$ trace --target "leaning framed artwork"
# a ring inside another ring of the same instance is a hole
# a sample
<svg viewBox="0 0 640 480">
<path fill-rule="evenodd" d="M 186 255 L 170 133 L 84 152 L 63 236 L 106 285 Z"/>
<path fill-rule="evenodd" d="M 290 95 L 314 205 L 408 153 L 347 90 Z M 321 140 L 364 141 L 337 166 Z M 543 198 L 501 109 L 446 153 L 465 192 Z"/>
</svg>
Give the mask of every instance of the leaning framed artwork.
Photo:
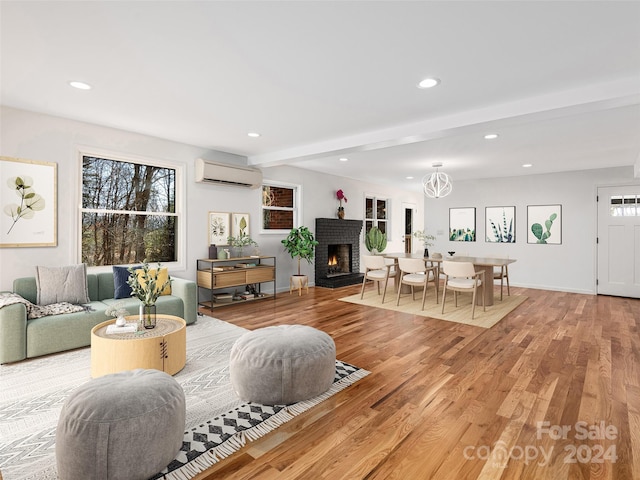
<svg viewBox="0 0 640 480">
<path fill-rule="evenodd" d="M 250 236 L 249 221 L 249 213 L 233 213 L 232 216 L 231 234 L 235 237 L 242 236 Z"/>
<path fill-rule="evenodd" d="M 554 205 L 531 205 L 527 207 L 527 242 L 535 244 L 562 244 L 562 207 L 559 203 Z"/>
<path fill-rule="evenodd" d="M 0 215 L 0 247 L 48 247 L 57 245 L 57 163 L 4 157 L 0 157 L 0 204 L 2 208 Z"/>
<path fill-rule="evenodd" d="M 498 207 L 485 207 L 485 241 L 492 243 L 516 243 L 515 218 L 515 206 L 500 206 Z"/>
<path fill-rule="evenodd" d="M 230 214 L 225 212 L 208 212 L 208 232 L 209 236 L 208 240 L 210 245 L 227 245 L 228 243 L 227 239 L 231 235 L 230 228 Z"/>
<path fill-rule="evenodd" d="M 476 228 L 475 207 L 471 207 L 467 208 L 449 208 L 449 241 L 476 242 Z"/>
</svg>

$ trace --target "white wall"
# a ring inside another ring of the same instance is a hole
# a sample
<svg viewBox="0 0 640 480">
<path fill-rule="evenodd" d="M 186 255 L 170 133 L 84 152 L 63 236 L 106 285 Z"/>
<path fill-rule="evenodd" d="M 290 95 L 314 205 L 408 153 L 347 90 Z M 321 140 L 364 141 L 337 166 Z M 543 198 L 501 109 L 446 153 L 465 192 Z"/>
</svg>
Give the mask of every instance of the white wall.
<svg viewBox="0 0 640 480">
<path fill-rule="evenodd" d="M 314 230 L 316 217 L 335 218 L 338 203 L 334 192 L 342 188 L 350 202 L 345 204 L 346 218 L 363 219 L 364 195 L 375 195 L 391 198 L 391 234 L 387 251 L 403 251 L 403 202 L 418 204 L 415 229 L 422 229 L 421 218 L 428 233 L 442 232 L 431 251 L 464 250 L 473 255 L 506 254 L 518 260 L 509 268 L 513 285 L 587 293 L 595 293 L 596 263 L 596 212 L 595 195 L 597 186 L 634 183 L 633 167 L 459 182 L 454 181 L 454 193 L 442 199 L 425 199 L 419 194 L 286 166 L 263 169 L 265 178 L 303 185 L 302 223 Z M 58 246 L 35 248 L 0 248 L 0 290 L 11 290 L 13 278 L 33 275 L 35 265 L 65 265 L 79 262 L 77 235 L 80 166 L 77 149 L 85 147 L 122 154 L 170 161 L 185 165 L 187 254 L 184 268 L 171 270 L 174 275 L 194 279 L 197 258 L 207 257 L 207 211 L 249 212 L 252 237 L 259 243 L 262 254 L 278 256 L 278 290 L 288 289 L 288 279 L 296 264 L 284 251 L 280 242 L 282 235 L 259 235 L 260 191 L 239 188 L 195 183 L 193 168 L 196 157 L 219 158 L 219 152 L 120 130 L 3 107 L 0 111 L 0 155 L 58 163 Z M 562 245 L 527 244 L 526 225 L 527 205 L 554 204 L 562 204 Z M 485 206 L 516 205 L 516 244 L 485 243 Z M 450 207 L 476 207 L 477 241 L 472 243 L 448 242 L 448 215 Z M 225 161 L 240 163 L 243 157 L 225 156 Z M 313 266 L 304 265 L 305 270 L 313 280 Z"/>
<path fill-rule="evenodd" d="M 492 255 L 507 255 L 518 260 L 509 267 L 511 285 L 584 293 L 595 293 L 596 265 L 596 236 L 597 228 L 596 205 L 596 186 L 625 184 L 634 183 L 633 166 L 625 167 L 560 173 L 549 175 L 537 175 L 469 181 L 453 182 L 454 188 L 452 194 L 445 198 L 425 200 L 425 225 L 428 232 L 434 234 L 438 233 L 435 246 L 429 251 L 438 251 L 446 255 L 446 251 L 466 252 L 473 256 Z M 527 244 L 527 205 L 562 204 L 562 245 Z M 489 243 L 485 241 L 485 206 L 516 206 L 516 244 Z M 449 207 L 476 207 L 476 242 L 452 242 L 448 240 L 448 221 Z"/>
<path fill-rule="evenodd" d="M 294 262 L 284 251 L 280 242 L 284 235 L 259 235 L 261 193 L 259 189 L 253 190 L 233 187 L 194 183 L 194 162 L 197 157 L 220 159 L 220 152 L 124 131 L 5 107 L 0 107 L 0 155 L 41 161 L 56 162 L 58 166 L 58 245 L 54 247 L 28 248 L 0 248 L 0 290 L 11 290 L 14 278 L 34 275 L 36 265 L 54 266 L 78 263 L 79 257 L 77 236 L 80 171 L 79 149 L 85 147 L 116 154 L 168 161 L 184 165 L 186 196 L 186 258 L 183 267 L 172 268 L 171 273 L 176 276 L 195 279 L 196 260 L 208 256 L 207 228 L 207 211 L 249 212 L 251 235 L 258 242 L 261 254 L 277 256 L 277 284 L 279 290 L 288 290 L 288 279 L 295 266 Z M 336 190 L 343 189 L 349 201 L 345 206 L 346 218 L 363 219 L 364 194 L 375 194 L 392 198 L 392 240 L 386 250 L 404 250 L 401 241 L 403 226 L 402 202 L 418 203 L 417 219 L 424 218 L 421 194 L 406 193 L 401 190 L 361 183 L 354 180 L 311 172 L 293 167 L 274 167 L 263 170 L 265 178 L 303 185 L 302 223 L 315 231 L 315 217 L 335 217 L 338 204 L 335 194 Z M 242 157 L 221 154 L 228 163 L 242 163 Z M 313 280 L 313 267 L 305 265 L 309 276 Z"/>
<path fill-rule="evenodd" d="M 342 189 L 349 202 L 343 203 L 346 219 L 364 220 L 364 197 L 373 195 L 383 198 L 390 198 L 389 207 L 391 211 L 390 231 L 386 252 L 404 251 L 402 240 L 404 232 L 404 219 L 403 202 L 416 204 L 417 208 L 415 219 L 417 223 L 416 229 L 421 229 L 423 216 L 423 194 L 370 184 L 348 178 L 334 176 L 288 166 L 263 168 L 264 179 L 276 180 L 303 185 L 302 216 L 302 224 L 315 231 L 315 218 L 337 218 L 337 210 L 339 203 L 336 197 L 336 190 Z M 280 242 L 282 235 L 263 235 L 259 242 L 263 253 L 268 250 L 270 254 L 277 253 L 279 285 L 288 289 L 288 278 L 297 268 L 297 263 L 284 251 Z M 303 273 L 308 274 L 312 283 L 314 279 L 314 266 L 302 263 Z M 363 242 L 360 251 L 366 253 Z M 364 242 L 364 238 L 361 234 L 361 241 Z"/>
</svg>

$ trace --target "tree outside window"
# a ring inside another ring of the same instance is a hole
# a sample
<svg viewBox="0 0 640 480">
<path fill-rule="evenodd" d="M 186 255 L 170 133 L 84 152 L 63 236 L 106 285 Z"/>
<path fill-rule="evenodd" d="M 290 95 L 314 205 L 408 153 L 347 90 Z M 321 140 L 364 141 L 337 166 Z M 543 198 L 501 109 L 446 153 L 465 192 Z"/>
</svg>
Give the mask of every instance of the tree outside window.
<svg viewBox="0 0 640 480">
<path fill-rule="evenodd" d="M 177 262 L 176 242 L 178 227 L 178 217 L 176 211 L 176 169 L 161 166 L 114 160 L 92 156 L 83 156 L 82 177 L 82 261 L 90 266 L 139 263 L 146 259 L 150 262 Z"/>
</svg>

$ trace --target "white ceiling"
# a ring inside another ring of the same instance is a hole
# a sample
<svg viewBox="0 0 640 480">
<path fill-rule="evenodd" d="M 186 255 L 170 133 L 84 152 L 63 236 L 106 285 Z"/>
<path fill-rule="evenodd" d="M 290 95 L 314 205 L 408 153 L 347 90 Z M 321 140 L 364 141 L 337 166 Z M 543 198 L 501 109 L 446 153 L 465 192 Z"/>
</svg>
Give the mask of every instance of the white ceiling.
<svg viewBox="0 0 640 480">
<path fill-rule="evenodd" d="M 1 104 L 108 126 L 247 156 L 254 165 L 288 164 L 378 183 L 418 189 L 420 179 L 438 160 L 455 180 L 632 165 L 640 160 L 640 2 L 590 1 L 549 2 L 425 1 L 259 1 L 173 1 L 0 1 L 1 50 Z M 428 75 L 441 78 L 441 85 L 427 91 L 415 86 Z M 94 86 L 89 92 L 68 87 L 70 80 L 82 80 Z M 501 135 L 494 141 L 482 139 L 490 131 Z M 262 134 L 257 140 L 246 135 L 253 130 Z"/>
</svg>

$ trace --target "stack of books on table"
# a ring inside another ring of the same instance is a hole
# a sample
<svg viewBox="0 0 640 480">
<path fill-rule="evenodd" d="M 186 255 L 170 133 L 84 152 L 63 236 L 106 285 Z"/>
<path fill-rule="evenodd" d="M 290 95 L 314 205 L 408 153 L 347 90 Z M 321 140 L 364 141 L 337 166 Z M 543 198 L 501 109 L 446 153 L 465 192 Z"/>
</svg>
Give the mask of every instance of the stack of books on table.
<svg viewBox="0 0 640 480">
<path fill-rule="evenodd" d="M 128 323 L 123 326 L 117 326 L 114 324 L 108 325 L 106 330 L 106 334 L 116 334 L 129 333 L 133 333 L 137 332 L 138 327 L 138 323 L 132 322 L 134 323 Z"/>
</svg>

